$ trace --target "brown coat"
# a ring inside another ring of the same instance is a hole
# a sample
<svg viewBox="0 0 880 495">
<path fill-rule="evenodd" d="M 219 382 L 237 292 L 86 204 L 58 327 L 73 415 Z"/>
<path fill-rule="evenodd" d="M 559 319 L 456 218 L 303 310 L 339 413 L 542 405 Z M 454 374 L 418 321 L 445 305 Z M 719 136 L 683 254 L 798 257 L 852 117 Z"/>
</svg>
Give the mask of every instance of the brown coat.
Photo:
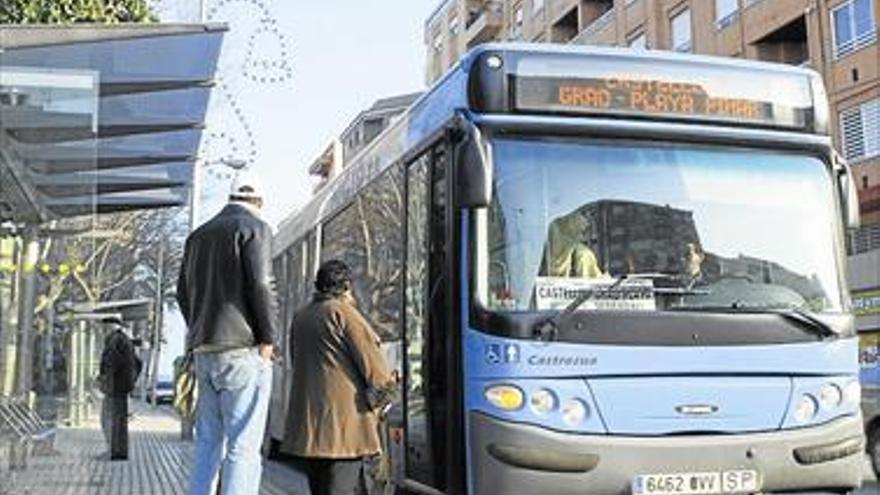
<svg viewBox="0 0 880 495">
<path fill-rule="evenodd" d="M 282 450 L 288 453 L 303 457 L 334 458 L 350 458 L 367 456 L 381 452 L 376 413 L 368 408 L 365 396 L 366 388 L 385 386 L 391 379 L 387 365 L 379 346 L 379 339 L 368 323 L 353 304 L 345 299 L 329 298 L 319 298 L 296 313 L 292 325 L 291 354 L 293 363 L 293 376 L 288 418 Z"/>
</svg>

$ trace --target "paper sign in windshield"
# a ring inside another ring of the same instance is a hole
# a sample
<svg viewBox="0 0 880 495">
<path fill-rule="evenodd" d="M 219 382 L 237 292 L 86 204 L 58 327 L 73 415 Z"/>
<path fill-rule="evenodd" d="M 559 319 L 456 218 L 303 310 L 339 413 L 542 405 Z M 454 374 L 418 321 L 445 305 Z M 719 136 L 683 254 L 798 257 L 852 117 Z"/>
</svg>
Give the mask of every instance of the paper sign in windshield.
<svg viewBox="0 0 880 495">
<path fill-rule="evenodd" d="M 536 309 L 541 310 L 560 310 L 565 308 L 581 295 L 586 295 L 587 299 L 579 306 L 579 310 L 620 310 L 651 311 L 656 310 L 656 305 L 652 281 L 639 279 L 625 280 L 617 284 L 615 279 L 598 280 L 558 277 L 537 277 L 535 291 Z"/>
</svg>

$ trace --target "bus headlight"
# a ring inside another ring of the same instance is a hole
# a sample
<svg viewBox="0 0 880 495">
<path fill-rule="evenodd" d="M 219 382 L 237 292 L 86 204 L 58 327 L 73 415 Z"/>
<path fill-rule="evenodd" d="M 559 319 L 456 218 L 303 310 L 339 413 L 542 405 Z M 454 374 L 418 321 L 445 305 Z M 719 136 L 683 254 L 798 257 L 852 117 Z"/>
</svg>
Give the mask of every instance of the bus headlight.
<svg viewBox="0 0 880 495">
<path fill-rule="evenodd" d="M 589 409 L 586 403 L 579 399 L 569 399 L 562 405 L 561 412 L 564 422 L 570 426 L 577 426 L 586 418 L 589 413 Z"/>
<path fill-rule="evenodd" d="M 857 380 L 853 380 L 844 387 L 843 396 L 843 401 L 848 404 L 856 405 L 860 404 L 861 400 L 861 385 Z"/>
<path fill-rule="evenodd" d="M 822 388 L 819 395 L 819 402 L 823 410 L 831 410 L 840 406 L 843 401 L 843 393 L 839 386 L 835 384 L 829 383 Z"/>
<path fill-rule="evenodd" d="M 519 410 L 523 406 L 524 400 L 524 396 L 522 390 L 515 386 L 511 385 L 494 385 L 485 390 L 484 395 L 488 402 L 502 410 L 509 411 Z"/>
<path fill-rule="evenodd" d="M 804 394 L 799 400 L 795 407 L 793 415 L 795 420 L 800 423 L 805 423 L 813 419 L 816 415 L 818 411 L 818 404 L 815 398 L 808 394 Z"/>
<path fill-rule="evenodd" d="M 539 415 L 545 415 L 556 409 L 557 405 L 556 395 L 550 390 L 546 389 L 540 389 L 530 395 L 530 406 L 533 412 Z"/>
</svg>

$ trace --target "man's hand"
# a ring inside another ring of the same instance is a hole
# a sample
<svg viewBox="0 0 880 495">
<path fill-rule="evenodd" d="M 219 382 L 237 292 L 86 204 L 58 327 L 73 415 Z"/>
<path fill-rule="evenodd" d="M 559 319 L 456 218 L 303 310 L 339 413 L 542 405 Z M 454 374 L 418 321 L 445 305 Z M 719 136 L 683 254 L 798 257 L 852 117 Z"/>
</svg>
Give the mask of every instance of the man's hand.
<svg viewBox="0 0 880 495">
<path fill-rule="evenodd" d="M 271 365 L 272 363 L 273 354 L 274 350 L 274 346 L 270 344 L 260 344 L 259 347 L 259 353 L 261 357 L 267 365 Z"/>
</svg>

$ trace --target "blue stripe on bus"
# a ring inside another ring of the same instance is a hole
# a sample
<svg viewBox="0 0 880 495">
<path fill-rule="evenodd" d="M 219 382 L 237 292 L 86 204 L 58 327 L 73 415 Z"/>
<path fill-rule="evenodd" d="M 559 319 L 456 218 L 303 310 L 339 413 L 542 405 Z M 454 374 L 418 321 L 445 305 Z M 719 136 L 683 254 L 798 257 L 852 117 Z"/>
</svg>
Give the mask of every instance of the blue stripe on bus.
<svg viewBox="0 0 880 495">
<path fill-rule="evenodd" d="M 503 338 L 468 329 L 464 336 L 466 373 L 471 378 L 528 378 L 610 376 L 640 376 L 709 374 L 726 375 L 734 374 L 753 375 L 849 375 L 858 373 L 858 339 L 850 338 L 829 342 L 741 346 L 695 347 L 664 347 L 600 345 L 548 342 Z"/>
</svg>

